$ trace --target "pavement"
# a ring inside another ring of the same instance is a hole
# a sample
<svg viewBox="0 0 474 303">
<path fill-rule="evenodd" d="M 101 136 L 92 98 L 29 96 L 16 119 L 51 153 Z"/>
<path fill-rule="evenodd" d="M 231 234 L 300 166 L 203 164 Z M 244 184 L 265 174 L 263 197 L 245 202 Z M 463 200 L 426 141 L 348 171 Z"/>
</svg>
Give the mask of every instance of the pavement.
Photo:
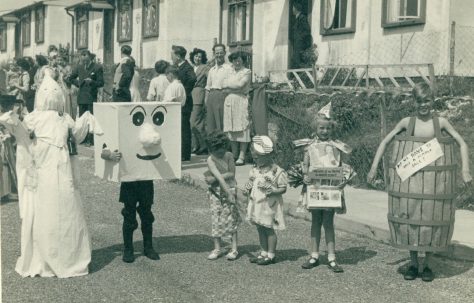
<svg viewBox="0 0 474 303">
<path fill-rule="evenodd" d="M 298 302 L 342 303 L 357 302 L 429 302 L 436 303 L 472 301 L 473 262 L 436 256 L 431 264 L 435 274 L 435 280 L 431 283 L 425 283 L 420 279 L 405 281 L 402 275 L 408 268 L 408 254 L 383 243 L 340 230 L 336 231 L 336 245 L 338 262 L 345 269 L 343 274 L 335 274 L 327 268 L 326 246 L 323 238 L 321 245 L 321 265 L 310 270 L 305 270 L 300 267 L 308 258 L 310 222 L 290 216 L 285 217 L 287 229 L 278 233 L 277 263 L 269 266 L 258 266 L 249 262 L 249 257 L 259 250 L 257 232 L 254 226 L 243 222 L 239 228 L 239 259 L 231 263 L 224 258 L 213 261 L 205 259 L 213 247 L 213 240 L 210 236 L 211 216 L 205 191 L 196 187 L 188 186 L 181 181 L 167 182 L 155 182 L 155 198 L 152 210 L 156 219 L 153 225 L 154 246 L 160 254 L 162 260 L 152 261 L 143 256 L 143 244 L 140 228 L 134 234 L 136 262 L 129 264 L 122 262 L 122 217 L 120 213 L 122 206 L 118 201 L 119 183 L 102 181 L 94 175 L 92 149 L 87 155 L 81 147 L 79 153 L 81 180 L 79 187 L 85 216 L 92 244 L 92 258 L 87 276 L 66 279 L 48 278 L 22 278 L 13 269 L 20 252 L 20 221 L 17 201 L 2 202 L 0 206 L 1 230 L 1 248 L 2 302 L 94 303 L 101 302 L 223 302 L 257 302 L 261 303 Z M 223 243 L 228 249 L 229 244 L 227 240 Z"/>
<path fill-rule="evenodd" d="M 388 206 L 388 197 L 386 192 L 381 191 L 356 188 L 349 186 L 345 187 L 345 194 L 347 209 L 347 213 L 343 215 L 337 215 L 335 218 L 335 228 L 345 231 L 368 237 L 386 243 L 390 243 L 390 234 L 387 220 Z M 474 212 L 465 210 L 457 210 L 456 215 L 454 233 L 452 239 L 452 244 L 449 251 L 443 255 L 453 258 L 465 260 L 474 261 Z M 207 188 L 203 175 L 207 169 L 206 160 L 207 156 L 193 156 L 191 161 L 183 163 L 182 168 L 183 180 L 190 184 L 203 188 Z M 293 217 L 311 221 L 310 215 L 307 211 L 300 212 L 297 208 L 297 202 L 302 188 L 296 188 L 289 187 L 284 197 L 285 205 L 285 209 L 288 215 Z M 248 177 L 251 165 L 236 167 L 236 180 L 239 185 L 243 185 L 248 181 Z"/>
</svg>

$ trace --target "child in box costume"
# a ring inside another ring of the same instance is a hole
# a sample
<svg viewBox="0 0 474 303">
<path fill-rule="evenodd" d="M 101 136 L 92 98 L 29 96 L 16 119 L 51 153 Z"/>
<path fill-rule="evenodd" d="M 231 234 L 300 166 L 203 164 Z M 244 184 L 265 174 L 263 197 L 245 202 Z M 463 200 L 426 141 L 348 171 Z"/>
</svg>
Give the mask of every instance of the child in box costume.
<svg viewBox="0 0 474 303">
<path fill-rule="evenodd" d="M 136 102 L 132 103 L 120 102 L 94 104 L 94 113 L 104 130 L 104 136 L 95 138 L 95 157 L 96 175 L 104 179 L 121 182 L 119 201 L 124 204 L 122 211 L 124 219 L 122 228 L 124 245 L 123 261 L 129 263 L 134 262 L 133 239 L 133 232 L 138 226 L 136 212 L 140 215 L 144 249 L 144 255 L 153 260 L 158 260 L 159 256 L 152 246 L 152 225 L 154 218 L 151 209 L 154 197 L 153 180 L 164 179 L 175 179 L 181 177 L 181 157 L 180 130 L 181 104 L 177 103 L 157 102 Z"/>
</svg>

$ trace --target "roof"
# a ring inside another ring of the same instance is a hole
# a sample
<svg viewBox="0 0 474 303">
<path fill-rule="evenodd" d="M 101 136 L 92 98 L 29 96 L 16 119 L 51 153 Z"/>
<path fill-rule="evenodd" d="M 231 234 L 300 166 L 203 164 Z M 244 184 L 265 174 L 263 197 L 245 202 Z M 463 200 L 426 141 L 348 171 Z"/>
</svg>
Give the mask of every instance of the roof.
<svg viewBox="0 0 474 303">
<path fill-rule="evenodd" d="M 79 2 L 66 7 L 66 10 L 70 10 L 78 8 L 82 8 L 94 11 L 95 10 L 101 11 L 102 10 L 113 10 L 114 6 L 107 1 L 105 0 L 80 0 Z"/>
<path fill-rule="evenodd" d="M 37 1 L 33 0 L 30 4 L 20 7 L 5 13 L 0 16 L 1 19 L 3 20 L 13 17 L 17 18 L 16 17 L 16 15 L 22 12 L 42 5 L 49 6 L 54 6 L 65 7 L 77 4 L 85 1 L 83 0 L 41 0 Z M 15 22 L 13 21 L 3 21 L 6 22 Z"/>
</svg>

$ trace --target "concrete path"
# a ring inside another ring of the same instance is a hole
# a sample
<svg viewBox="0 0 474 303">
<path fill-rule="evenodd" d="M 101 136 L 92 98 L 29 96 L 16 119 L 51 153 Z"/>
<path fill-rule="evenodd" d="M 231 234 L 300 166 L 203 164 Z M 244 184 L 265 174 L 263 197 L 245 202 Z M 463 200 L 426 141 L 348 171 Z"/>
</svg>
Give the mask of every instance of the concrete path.
<svg viewBox="0 0 474 303">
<path fill-rule="evenodd" d="M 390 239 L 389 230 L 387 220 L 387 193 L 382 191 L 361 189 L 348 186 L 345 191 L 347 210 L 347 214 L 336 216 L 336 224 L 338 229 L 355 233 L 388 243 Z M 451 250 L 448 254 L 451 257 L 474 261 L 474 212 L 459 209 L 456 213 L 456 218 Z M 183 162 L 183 179 L 189 183 L 193 184 L 200 187 L 207 188 L 204 181 L 203 174 L 207 169 L 206 160 L 207 156 L 193 156 L 191 162 Z M 294 189 L 290 187 L 284 197 L 285 202 L 288 215 L 308 220 L 311 220 L 308 212 L 298 212 L 296 208 L 297 202 L 300 195 L 301 188 Z M 251 166 L 246 165 L 236 168 L 236 178 L 239 185 L 245 184 L 248 180 L 248 176 Z"/>
</svg>

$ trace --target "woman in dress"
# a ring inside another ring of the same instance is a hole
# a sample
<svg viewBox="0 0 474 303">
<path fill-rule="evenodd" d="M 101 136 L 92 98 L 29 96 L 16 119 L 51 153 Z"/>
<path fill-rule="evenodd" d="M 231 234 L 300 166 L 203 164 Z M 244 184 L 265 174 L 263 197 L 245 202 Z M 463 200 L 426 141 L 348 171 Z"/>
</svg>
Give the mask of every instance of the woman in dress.
<svg viewBox="0 0 474 303">
<path fill-rule="evenodd" d="M 198 155 L 207 153 L 207 149 L 205 137 L 205 123 L 206 117 L 204 108 L 205 88 L 207 81 L 207 76 L 209 71 L 209 67 L 207 64 L 207 56 L 205 51 L 201 49 L 195 48 L 190 54 L 190 61 L 192 62 L 196 76 L 196 82 L 192 91 L 193 107 L 190 120 L 192 133 L 193 134 L 194 148 L 193 152 Z"/>
<path fill-rule="evenodd" d="M 231 147 L 237 166 L 244 165 L 245 155 L 248 145 L 251 140 L 250 135 L 250 125 L 248 107 L 248 95 L 250 90 L 251 78 L 251 70 L 244 67 L 246 63 L 246 53 L 240 51 L 229 54 L 229 60 L 232 64 L 235 72 L 225 80 L 223 86 L 229 93 L 224 102 L 224 122 L 223 131 L 227 133 L 231 142 Z"/>
<path fill-rule="evenodd" d="M 13 132 L 17 129 L 21 128 L 28 131 L 33 139 L 26 143 L 26 150 L 30 157 L 24 157 L 25 165 L 29 165 L 24 187 L 19 189 L 23 193 L 20 197 L 20 215 L 22 219 L 21 236 L 21 255 L 18 260 L 15 269 L 23 277 L 33 276 L 66 278 L 88 274 L 88 265 L 91 259 L 91 247 L 79 193 L 75 187 L 70 156 L 67 146 L 67 142 L 70 132 L 79 143 L 88 132 L 83 129 L 88 127 L 88 123 L 76 124 L 68 114 L 64 112 L 65 103 L 62 89 L 53 78 L 54 70 L 46 69 L 42 83 L 37 93 L 36 109 L 21 121 L 15 112 L 11 111 L 0 116 L 0 123 L 10 128 Z"/>
<path fill-rule="evenodd" d="M 71 66 L 67 62 L 67 58 L 59 57 L 57 62 L 58 64 L 58 70 L 59 74 L 58 83 L 62 89 L 64 93 L 65 99 L 65 112 L 70 115 L 72 119 L 76 120 L 77 110 L 77 99 L 73 97 L 75 91 L 71 84 L 68 80 L 72 72 Z"/>
</svg>

